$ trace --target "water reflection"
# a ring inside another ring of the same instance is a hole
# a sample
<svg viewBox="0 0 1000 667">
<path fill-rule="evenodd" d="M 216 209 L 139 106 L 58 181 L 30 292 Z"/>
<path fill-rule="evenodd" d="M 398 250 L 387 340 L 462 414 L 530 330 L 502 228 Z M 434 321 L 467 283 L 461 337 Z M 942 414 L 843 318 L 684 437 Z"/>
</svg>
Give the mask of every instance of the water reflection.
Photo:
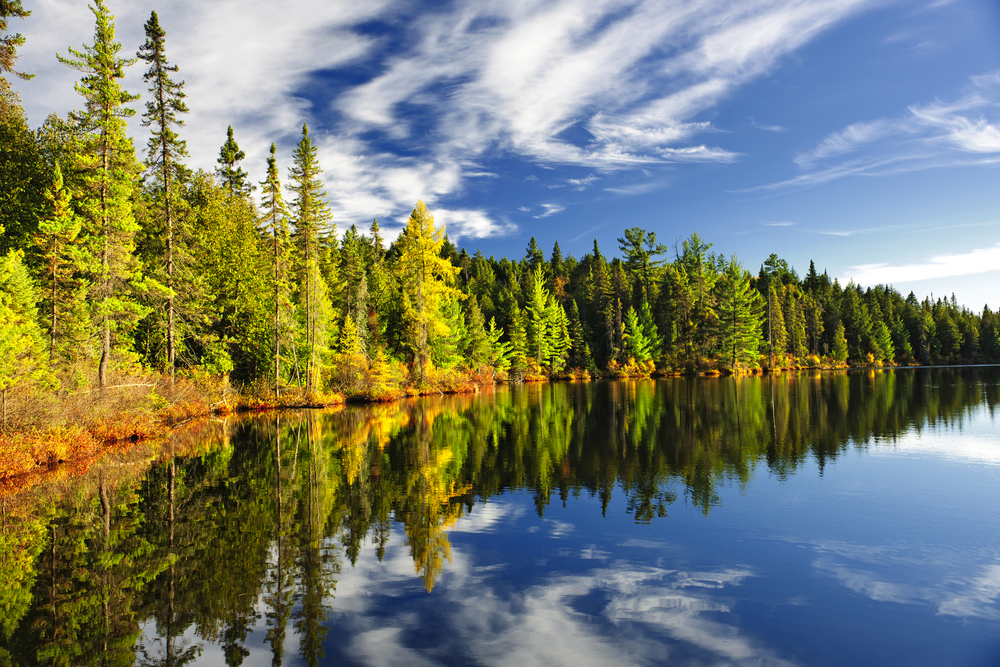
<svg viewBox="0 0 1000 667">
<path fill-rule="evenodd" d="M 754 581 L 772 581 L 753 553 L 742 557 L 730 538 L 690 523 L 688 507 L 713 518 L 729 490 L 768 497 L 751 486 L 762 473 L 780 483 L 806 468 L 820 474 L 843 457 L 880 443 L 883 449 L 930 432 L 971 430 L 976 434 L 943 454 L 939 443 L 917 451 L 996 463 L 996 438 L 981 420 L 993 420 L 1000 397 L 997 368 L 803 374 L 755 378 L 529 385 L 482 394 L 209 422 L 175 437 L 158 456 L 108 460 L 81 477 L 4 502 L 0 596 L 0 664 L 251 664 L 264 654 L 272 665 L 350 660 L 365 664 L 643 664 L 673 659 L 786 665 L 787 653 L 728 617 Z M 933 605 L 936 615 L 997 620 L 1000 562 L 995 544 L 963 558 L 961 545 L 934 560 L 908 543 L 873 551 L 865 544 L 805 539 L 797 534 L 785 542 L 813 554 L 809 572 L 870 600 L 905 605 Z M 685 529 L 684 540 L 651 539 L 649 523 Z M 784 605 L 807 599 L 791 590 Z"/>
</svg>

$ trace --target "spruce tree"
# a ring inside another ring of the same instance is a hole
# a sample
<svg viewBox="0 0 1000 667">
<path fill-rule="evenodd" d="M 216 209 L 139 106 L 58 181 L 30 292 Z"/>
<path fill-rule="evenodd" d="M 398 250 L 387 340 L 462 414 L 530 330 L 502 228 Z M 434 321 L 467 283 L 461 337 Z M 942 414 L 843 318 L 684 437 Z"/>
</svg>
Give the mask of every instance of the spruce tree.
<svg viewBox="0 0 1000 667">
<path fill-rule="evenodd" d="M 734 256 L 728 263 L 719 283 L 720 291 L 717 308 L 718 316 L 717 324 L 718 334 L 717 352 L 734 372 L 742 368 L 753 367 L 756 363 L 761 341 L 762 304 L 759 293 L 750 286 L 750 276 Z"/>
<path fill-rule="evenodd" d="M 267 163 L 266 179 L 260 183 L 262 190 L 262 207 L 266 224 L 269 228 L 272 236 L 272 259 L 273 263 L 272 286 L 272 293 L 274 301 L 273 362 L 273 376 L 275 396 L 279 395 L 281 323 L 281 312 L 287 301 L 288 278 L 287 273 L 290 261 L 288 213 L 282 194 L 276 155 L 276 145 L 272 142 Z"/>
<path fill-rule="evenodd" d="M 97 382 L 102 389 L 107 385 L 107 371 L 112 349 L 113 335 L 131 327 L 146 311 L 128 295 L 128 284 L 138 285 L 141 279 L 140 267 L 133 253 L 137 227 L 132 208 L 133 188 L 139 168 L 131 140 L 126 137 L 126 119 L 136 112 L 124 105 L 139 98 L 120 87 L 126 68 L 136 60 L 117 57 L 122 45 L 114 41 L 115 32 L 114 19 L 101 0 L 96 0 L 91 8 L 96 20 L 95 40 L 93 46 L 84 46 L 81 51 L 70 48 L 68 57 L 57 56 L 61 62 L 85 75 L 74 87 L 86 102 L 85 111 L 69 114 L 83 136 L 81 152 L 76 155 L 75 169 L 81 173 L 83 191 L 80 195 L 80 210 L 85 219 L 88 248 L 91 255 L 92 299 L 101 347 Z"/>
<path fill-rule="evenodd" d="M 846 363 L 849 355 L 846 337 L 846 329 L 842 321 L 838 321 L 835 331 L 834 336 L 832 349 L 833 357 L 838 363 Z"/>
<path fill-rule="evenodd" d="M 332 213 L 325 199 L 326 193 L 319 177 L 322 172 L 318 162 L 318 151 L 309 134 L 308 127 L 304 124 L 302 130 L 302 137 L 293 154 L 293 166 L 288 173 L 292 183 L 287 187 L 296 195 L 290 206 L 295 229 L 294 234 L 298 251 L 300 294 L 305 317 L 306 346 L 308 350 L 307 371 L 307 392 L 316 391 L 319 371 L 319 355 L 325 341 L 325 320 L 322 316 L 325 305 L 327 286 L 321 272 L 320 259 L 320 236 L 331 230 Z"/>
<path fill-rule="evenodd" d="M 178 72 L 178 66 L 168 64 L 165 52 L 165 32 L 159 23 L 157 14 L 154 10 L 145 26 L 146 41 L 137 55 L 150 66 L 142 78 L 149 86 L 151 100 L 147 101 L 142 127 L 153 127 L 147 147 L 146 168 L 153 176 L 158 195 L 157 205 L 161 209 L 165 225 L 166 257 L 166 285 L 169 291 L 167 299 L 167 365 L 173 378 L 176 368 L 174 231 L 178 202 L 177 172 L 184 169 L 178 160 L 188 155 L 185 141 L 179 138 L 174 128 L 185 124 L 178 116 L 189 111 L 184 101 L 183 82 L 175 82 L 170 75 Z"/>
<path fill-rule="evenodd" d="M 8 34 L 9 17 L 27 18 L 32 12 L 24 10 L 21 0 L 0 0 L 0 94 L 6 94 L 10 88 L 9 84 L 4 75 L 9 72 L 24 80 L 30 80 L 34 75 L 14 71 L 17 58 L 17 48 L 25 44 L 25 39 L 20 33 Z"/>
<path fill-rule="evenodd" d="M 53 363 L 58 338 L 62 336 L 60 319 L 73 299 L 73 274 L 81 265 L 83 257 L 74 243 L 81 230 L 81 220 L 72 209 L 70 196 L 64 185 L 61 169 L 58 161 L 53 167 L 53 182 L 45 193 L 49 208 L 48 215 L 40 221 L 36 241 L 45 267 L 49 336 L 49 362 Z"/>
<path fill-rule="evenodd" d="M 234 132 L 231 124 L 227 129 L 227 138 L 221 148 L 217 162 L 220 166 L 216 170 L 216 174 L 227 188 L 231 196 L 248 196 L 255 188 L 247 181 L 248 173 L 242 169 L 239 165 L 245 157 L 245 152 L 240 149 L 234 137 Z"/>
</svg>

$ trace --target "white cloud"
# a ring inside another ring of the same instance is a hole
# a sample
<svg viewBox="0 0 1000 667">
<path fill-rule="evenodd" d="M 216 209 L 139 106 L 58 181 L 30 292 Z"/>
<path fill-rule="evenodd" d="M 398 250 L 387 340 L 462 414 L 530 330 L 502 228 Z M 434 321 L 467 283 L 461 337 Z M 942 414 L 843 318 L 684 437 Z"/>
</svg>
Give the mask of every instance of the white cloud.
<svg viewBox="0 0 1000 667">
<path fill-rule="evenodd" d="M 774 133 L 783 133 L 787 131 L 786 127 L 778 125 L 764 125 L 757 123 L 753 117 L 749 117 L 749 124 L 753 127 L 766 131 Z"/>
<path fill-rule="evenodd" d="M 567 183 L 575 189 L 580 191 L 584 190 L 599 179 L 599 177 L 593 174 L 592 174 L 580 179 L 568 179 Z"/>
<path fill-rule="evenodd" d="M 561 205 L 555 204 L 547 204 L 541 204 L 541 208 L 545 209 L 544 212 L 533 217 L 537 218 L 545 218 L 554 215 L 563 211 L 566 207 Z"/>
<path fill-rule="evenodd" d="M 949 103 L 938 101 L 910 106 L 904 114 L 898 117 L 858 122 L 830 134 L 811 149 L 794 157 L 792 161 L 807 172 L 787 180 L 750 188 L 743 192 L 808 187 L 852 176 L 887 176 L 935 168 L 1000 164 L 1000 71 L 971 78 L 967 95 Z"/>
<path fill-rule="evenodd" d="M 923 262 L 906 265 L 872 264 L 850 267 L 842 278 L 845 282 L 852 279 L 857 283 L 866 285 L 881 284 L 892 284 L 922 280 L 983 273 L 1000 270 L 1000 244 L 989 247 L 976 249 L 966 253 L 944 254 L 933 256 Z"/>
<path fill-rule="evenodd" d="M 511 233 L 515 227 L 483 210 L 457 210 L 453 203 L 470 179 L 497 176 L 478 165 L 498 154 L 549 165 L 576 165 L 606 172 L 652 164 L 735 161 L 739 154 L 696 139 L 716 129 L 699 117 L 741 86 L 772 71 L 785 56 L 837 23 L 878 2 L 872 0 L 690 0 L 664 3 L 653 0 L 462 0 L 435 11 L 413 16 L 408 5 L 392 0 L 365 2 L 307 0 L 281 6 L 259 2 L 178 0 L 160 9 L 169 55 L 186 81 L 191 114 L 181 135 L 189 141 L 192 166 L 212 169 L 229 123 L 248 156 L 244 166 L 259 179 L 270 142 L 278 142 L 283 167 L 305 121 L 321 149 L 328 193 L 340 228 L 377 217 L 399 223 L 419 197 L 452 219 L 455 231 L 474 238 Z M 34 124 L 53 111 L 64 113 L 79 103 L 71 89 L 77 74 L 56 63 L 52 53 L 90 40 L 92 20 L 85 8 L 70 0 L 38 0 L 22 30 L 28 39 L 20 66 L 39 77 L 17 85 Z M 111 0 L 126 56 L 138 49 L 151 4 Z M 949 128 L 954 141 L 986 146 L 992 139 L 989 127 L 973 124 Z M 361 24 L 388 19 L 405 28 L 388 36 L 372 36 Z M 327 72 L 373 73 L 366 78 L 328 90 Z M 140 66 L 129 69 L 127 88 L 142 92 Z M 146 141 L 137 121 L 132 124 L 139 145 Z"/>
</svg>

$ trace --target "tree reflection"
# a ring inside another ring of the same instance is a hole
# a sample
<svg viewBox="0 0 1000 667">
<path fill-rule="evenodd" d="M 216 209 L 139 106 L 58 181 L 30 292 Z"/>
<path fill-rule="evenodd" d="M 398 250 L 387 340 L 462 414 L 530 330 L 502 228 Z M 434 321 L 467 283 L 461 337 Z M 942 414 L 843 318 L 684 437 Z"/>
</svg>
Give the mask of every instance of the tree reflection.
<svg viewBox="0 0 1000 667">
<path fill-rule="evenodd" d="M 321 412 L 288 413 L 207 423 L 194 437 L 178 436 L 153 464 L 107 460 L 74 483 L 35 492 L 33 500 L 3 507 L 3 562 L 11 576 L 0 585 L 0 659 L 26 665 L 148 664 L 179 666 L 195 661 L 209 644 L 218 644 L 227 665 L 240 665 L 248 655 L 248 636 L 263 619 L 274 666 L 282 665 L 290 638 L 308 665 L 320 663 L 341 568 L 371 548 L 380 562 L 399 535 L 428 594 L 446 573 L 452 555 L 448 532 L 473 505 L 514 489 L 530 490 L 540 517 L 555 496 L 564 505 L 583 493 L 599 499 L 605 512 L 617 494 L 635 522 L 665 521 L 679 497 L 708 515 L 719 502 L 719 484 L 746 486 L 760 468 L 780 477 L 792 476 L 815 461 L 818 472 L 850 448 L 866 448 L 874 441 L 893 442 L 906 432 L 964 424 L 975 409 L 995 412 L 1000 401 L 997 369 L 956 368 L 912 371 L 817 372 L 764 377 L 528 385 L 471 396 L 449 396 Z"/>
</svg>

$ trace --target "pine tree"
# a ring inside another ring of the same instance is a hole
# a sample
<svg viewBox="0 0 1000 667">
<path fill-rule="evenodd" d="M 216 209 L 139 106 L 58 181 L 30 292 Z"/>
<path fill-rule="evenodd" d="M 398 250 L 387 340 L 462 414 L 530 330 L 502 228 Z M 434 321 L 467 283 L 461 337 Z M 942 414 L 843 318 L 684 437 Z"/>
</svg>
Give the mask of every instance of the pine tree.
<svg viewBox="0 0 1000 667">
<path fill-rule="evenodd" d="M 466 339 L 463 352 L 473 368 L 478 368 L 485 364 L 489 364 L 492 348 L 490 336 L 491 332 L 487 331 L 485 321 L 474 294 L 468 296 L 466 306 L 467 310 L 466 323 Z"/>
<path fill-rule="evenodd" d="M 786 353 L 787 336 L 781 296 L 784 292 L 785 287 L 775 285 L 773 281 L 768 280 L 767 299 L 767 314 L 769 318 L 767 323 L 768 335 L 769 354 L 782 356 Z M 774 360 L 770 358 L 769 363 L 773 364 Z"/>
<path fill-rule="evenodd" d="M 849 354 L 848 350 L 848 346 L 846 338 L 846 329 L 842 321 L 838 321 L 834 335 L 832 350 L 834 359 L 840 363 L 846 363 Z"/>
<path fill-rule="evenodd" d="M 546 312 L 546 328 L 548 353 L 546 357 L 546 363 L 552 372 L 558 372 L 565 366 L 565 362 L 572 343 L 569 331 L 569 323 L 563 306 L 555 300 L 550 298 Z"/>
<path fill-rule="evenodd" d="M 40 222 L 36 240 L 39 252 L 45 264 L 48 319 L 49 323 L 49 363 L 53 362 L 58 338 L 64 336 L 60 329 L 61 317 L 71 306 L 66 302 L 72 302 L 74 281 L 72 274 L 81 266 L 83 259 L 79 250 L 74 243 L 81 230 L 81 220 L 72 209 L 69 193 L 64 186 L 61 170 L 58 161 L 53 167 L 53 182 L 45 194 L 49 207 L 48 215 Z"/>
<path fill-rule="evenodd" d="M 298 251 L 301 298 L 305 316 L 306 345 L 308 350 L 307 371 L 307 390 L 310 394 L 316 390 L 319 371 L 319 355 L 325 343 L 325 319 L 322 315 L 325 304 L 327 286 L 320 270 L 320 235 L 331 232 L 332 214 L 325 199 L 326 195 L 319 177 L 322 172 L 318 164 L 317 149 L 309 136 L 308 127 L 303 124 L 302 137 L 293 154 L 293 166 L 289 173 L 292 183 L 288 188 L 297 195 L 291 205 Z"/>
<path fill-rule="evenodd" d="M 174 229 L 178 196 L 176 184 L 178 170 L 184 169 L 177 160 L 187 156 L 186 142 L 178 137 L 172 126 L 183 126 L 184 122 L 177 116 L 189 111 L 184 101 L 183 82 L 177 83 L 169 76 L 178 71 L 178 67 L 169 65 L 165 53 L 165 32 L 159 24 L 157 13 L 153 11 L 145 27 L 146 41 L 137 56 L 151 66 L 142 78 L 148 85 L 152 100 L 146 102 L 146 112 L 143 116 L 142 127 L 153 127 L 147 147 L 146 168 L 155 175 L 166 229 L 166 287 L 170 290 L 167 300 L 167 363 L 172 378 L 176 368 L 175 322 Z"/>
<path fill-rule="evenodd" d="M 749 275 L 734 256 L 728 263 L 719 283 L 720 291 L 717 310 L 718 314 L 718 353 L 728 364 L 731 370 L 736 371 L 744 367 L 754 367 L 756 363 L 761 343 L 761 337 L 762 305 L 759 293 L 751 287 Z"/>
<path fill-rule="evenodd" d="M 234 132 L 231 124 L 227 129 L 227 139 L 220 149 L 220 153 L 217 162 L 220 166 L 216 169 L 216 173 L 224 186 L 226 186 L 231 196 L 248 196 L 255 188 L 247 181 L 248 175 L 239 165 L 245 157 L 245 152 L 240 149 L 234 137 Z"/>
<path fill-rule="evenodd" d="M 531 353 L 539 367 L 543 365 L 543 360 L 547 359 L 551 352 L 549 343 L 551 338 L 548 327 L 548 320 L 546 316 L 550 301 L 549 293 L 545 286 L 545 279 L 541 266 L 536 266 L 533 270 L 527 302 L 525 306 L 529 317 L 528 322 L 528 342 Z"/>
<path fill-rule="evenodd" d="M 509 317 L 511 324 L 507 331 L 510 345 L 510 376 L 512 380 L 518 381 L 523 380 L 528 368 L 528 343 L 526 313 L 520 310 L 517 304 L 514 300 L 511 305 L 511 311 Z"/>
<path fill-rule="evenodd" d="M 895 358 L 895 350 L 889 328 L 884 322 L 880 321 L 875 327 L 874 338 L 874 345 L 876 349 L 878 360 L 893 363 Z"/>
<path fill-rule="evenodd" d="M 806 338 L 806 324 L 799 293 L 797 287 L 792 284 L 784 288 L 784 301 L 783 306 L 785 326 L 788 338 L 787 346 L 789 351 L 795 359 L 803 359 L 808 353 Z"/>
<path fill-rule="evenodd" d="M 489 328 L 486 335 L 489 347 L 488 363 L 495 371 L 502 372 L 510 368 L 511 362 L 510 356 L 513 346 L 511 342 L 501 340 L 504 334 L 503 330 L 497 327 L 495 318 L 491 318 Z"/>
<path fill-rule="evenodd" d="M 9 17 L 27 18 L 32 12 L 24 10 L 21 0 L 3 0 L 0 4 L 0 41 L 0 94 L 6 94 L 10 88 L 9 83 L 3 75 L 7 73 L 12 73 L 23 80 L 30 80 L 34 75 L 14 71 L 17 58 L 17 48 L 25 44 L 25 38 L 19 33 L 7 34 Z"/>
<path fill-rule="evenodd" d="M 288 211 L 283 198 L 276 155 L 276 145 L 272 142 L 267 163 L 266 179 L 260 183 L 262 190 L 262 199 L 261 204 L 264 214 L 264 218 L 272 236 L 273 284 L 274 313 L 273 352 L 274 356 L 273 361 L 274 387 L 275 397 L 279 394 L 281 324 L 281 314 L 283 309 L 287 308 L 288 276 L 287 272 L 291 261 L 288 222 Z"/>
<path fill-rule="evenodd" d="M 94 46 L 84 46 L 82 51 L 69 48 L 70 57 L 57 56 L 62 63 L 84 74 L 75 89 L 86 100 L 86 111 L 69 115 L 84 136 L 83 149 L 77 156 L 76 169 L 82 173 L 83 190 L 80 201 L 81 212 L 86 221 L 87 238 L 92 260 L 92 295 L 101 343 L 98 383 L 102 389 L 107 385 L 107 371 L 111 355 L 113 334 L 133 326 L 146 312 L 127 294 L 126 287 L 141 281 L 140 267 L 133 253 L 135 235 L 138 230 L 131 204 L 134 183 L 139 170 L 131 140 L 126 137 L 126 118 L 135 114 L 134 110 L 123 106 L 139 97 L 123 90 L 120 84 L 125 68 L 136 61 L 117 57 L 122 45 L 114 42 L 115 28 L 112 16 L 101 0 L 96 0 L 91 8 L 96 20 Z"/>
<path fill-rule="evenodd" d="M 34 285 L 22 260 L 23 252 L 12 251 L 0 259 L 0 321 L 4 322 L 0 330 L 0 393 L 2 397 L 2 411 L 0 415 L 0 430 L 5 430 L 8 423 L 8 399 L 10 391 L 25 383 L 42 380 L 48 377 L 48 370 L 44 360 L 44 345 L 40 329 L 37 325 L 35 307 L 36 298 Z"/>
<path fill-rule="evenodd" d="M 625 317 L 625 357 L 639 363 L 644 363 L 652 358 L 651 342 L 645 333 L 643 325 L 634 307 L 629 307 Z"/>
</svg>

